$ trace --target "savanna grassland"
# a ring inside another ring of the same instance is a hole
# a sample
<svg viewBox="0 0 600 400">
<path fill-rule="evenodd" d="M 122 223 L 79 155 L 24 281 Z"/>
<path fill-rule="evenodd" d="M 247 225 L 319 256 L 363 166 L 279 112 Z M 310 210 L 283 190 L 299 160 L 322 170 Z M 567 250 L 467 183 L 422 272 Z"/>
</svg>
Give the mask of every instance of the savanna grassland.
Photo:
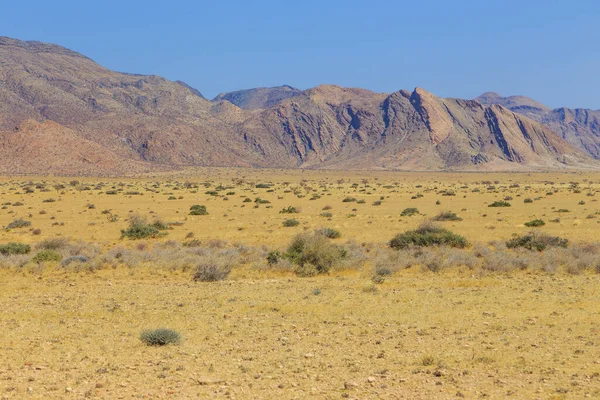
<svg viewBox="0 0 600 400">
<path fill-rule="evenodd" d="M 424 398 L 525 398 L 560 399 L 600 397 L 600 307 L 600 239 L 599 174 L 473 174 L 202 169 L 183 174 L 122 179 L 103 178 L 5 177 L 0 180 L 0 295 L 2 338 L 0 345 L 0 395 L 4 398 L 300 398 Z M 144 331 L 160 328 L 173 329 L 172 344 L 148 341 Z"/>
</svg>

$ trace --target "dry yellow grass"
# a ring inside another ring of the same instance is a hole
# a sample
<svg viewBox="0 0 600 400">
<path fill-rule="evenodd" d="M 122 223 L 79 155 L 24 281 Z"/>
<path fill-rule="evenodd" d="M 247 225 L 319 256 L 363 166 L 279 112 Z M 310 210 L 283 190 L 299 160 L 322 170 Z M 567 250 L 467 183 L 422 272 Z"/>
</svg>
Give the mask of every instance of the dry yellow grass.
<svg viewBox="0 0 600 400">
<path fill-rule="evenodd" d="M 521 234 L 530 230 L 522 224 L 537 217 L 546 221 L 545 232 L 575 240 L 590 240 L 599 227 L 600 218 L 587 218 L 600 210 L 595 195 L 600 188 L 600 175 L 547 173 L 543 174 L 469 174 L 423 173 L 296 171 L 204 169 L 189 175 L 133 179 L 77 179 L 92 188 L 100 182 L 106 183 L 102 190 L 81 191 L 69 186 L 70 179 L 32 178 L 32 182 L 46 181 L 50 191 L 25 194 L 19 186 L 31 179 L 1 179 L 0 190 L 2 202 L 20 202 L 25 205 L 0 210 L 0 225 L 4 226 L 17 217 L 28 219 L 43 232 L 40 237 L 33 237 L 28 230 L 0 231 L 0 241 L 14 240 L 28 242 L 59 235 L 114 245 L 118 240 L 130 210 L 147 216 L 157 215 L 167 222 L 181 222 L 185 224 L 169 232 L 168 239 L 183 240 L 189 231 L 199 239 L 215 238 L 254 245 L 281 246 L 294 234 L 306 228 L 333 227 L 343 232 L 345 238 L 365 242 L 386 242 L 398 232 L 413 228 L 425 218 L 446 210 L 455 211 L 464 221 L 445 223 L 453 230 L 473 241 L 506 240 L 516 233 Z M 201 217 L 188 216 L 189 207 L 195 204 L 206 205 L 210 215 Z M 231 190 L 236 194 L 227 196 L 228 200 L 204 194 L 220 185 L 234 188 L 218 192 L 223 196 Z M 513 197 L 511 208 L 488 208 L 489 204 L 508 196 Z M 400 218 L 400 212 L 406 207 L 417 207 L 422 215 L 409 218 Z M 254 203 L 243 203 L 243 195 L 254 201 L 256 197 L 272 202 L 254 209 Z M 295 228 L 282 228 L 282 221 L 291 217 L 298 219 L 302 224 Z M 120 217 L 118 222 L 112 224 L 100 211 L 109 209 Z M 301 213 L 294 215 L 278 214 L 287 205 L 301 208 Z M 258 183 L 274 183 L 273 192 L 253 187 Z M 326 205 L 331 206 L 332 220 L 319 216 Z M 365 200 L 364 204 L 341 202 L 347 196 Z M 57 192 L 51 186 L 57 182 L 65 184 L 68 189 Z M 182 184 L 187 181 L 201 185 L 196 189 L 185 189 Z M 574 193 L 570 182 L 579 182 L 579 193 Z M 123 190 L 117 195 L 104 194 L 113 188 Z M 446 190 L 455 192 L 456 196 L 444 196 L 439 193 Z M 522 201 L 527 197 L 540 200 L 527 204 Z M 299 198 L 287 190 L 296 190 L 305 197 Z M 309 200 L 314 194 L 322 195 L 318 200 Z M 51 203 L 43 203 L 48 197 L 58 201 Z M 127 192 L 139 192 L 143 195 L 126 195 Z M 381 206 L 372 206 L 382 198 Z M 559 209 L 568 209 L 568 213 L 559 213 Z M 88 209 L 87 204 L 94 204 L 95 209 Z M 420 193 L 422 198 L 410 199 Z M 152 187 L 157 181 L 161 187 Z M 203 187 L 206 181 L 212 186 Z M 48 213 L 39 215 L 41 209 Z M 559 218 L 560 222 L 548 222 Z"/>
<path fill-rule="evenodd" d="M 600 275 L 587 272 L 575 275 L 522 271 L 504 274 L 454 269 L 433 273 L 414 268 L 399 271 L 379 285 L 372 284 L 370 268 L 337 270 L 326 276 L 301 279 L 286 271 L 258 270 L 249 265 L 236 267 L 226 282 L 194 283 L 189 272 L 145 265 L 138 268 L 116 267 L 81 273 L 54 266 L 0 269 L 0 326 L 4 327 L 0 352 L 0 396 L 11 399 L 36 398 L 303 398 L 532 398 L 555 399 L 600 397 L 600 361 L 598 357 Z M 2 227 L 19 217 L 32 221 L 32 227 L 0 231 L 0 241 L 34 242 L 59 236 L 99 243 L 107 250 L 115 245 L 133 246 L 138 242 L 119 239 L 130 211 L 169 222 L 181 222 L 162 240 L 184 241 L 189 231 L 200 240 L 219 239 L 272 249 L 285 247 L 293 235 L 306 229 L 329 227 L 341 230 L 344 240 L 383 244 L 397 233 L 415 227 L 425 216 L 399 217 L 404 208 L 415 207 L 428 217 L 449 209 L 464 219 L 442 224 L 473 242 L 507 239 L 530 230 L 522 224 L 537 217 L 547 222 L 541 230 L 577 241 L 594 240 L 598 227 L 596 193 L 600 186 L 600 176 L 573 174 L 459 174 L 357 173 L 210 169 L 192 171 L 188 175 L 149 177 L 137 179 L 77 179 L 89 187 L 106 182 L 101 190 L 78 190 L 62 178 L 3 178 L 0 182 L 1 203 L 12 203 L 0 211 Z M 164 327 L 177 330 L 183 337 L 182 344 L 148 348 L 138 339 L 141 330 Z M 219 186 L 233 186 L 229 200 L 205 194 Z M 27 181 L 38 183 L 45 180 L 50 191 L 24 192 Z M 188 216 L 192 204 L 207 205 L 209 216 Z M 511 208 L 488 208 L 488 204 L 511 195 Z M 296 228 L 283 228 L 282 220 L 295 217 L 302 223 Z M 278 214 L 287 205 L 302 208 L 299 214 Z M 243 197 L 268 199 L 270 204 L 243 203 Z M 120 216 L 118 222 L 109 222 L 103 209 Z M 347 196 L 366 200 L 363 204 L 341 202 Z M 330 205 L 333 218 L 319 216 L 326 205 Z M 121 183 L 123 191 L 115 195 L 105 194 Z M 274 182 L 273 192 L 254 186 Z M 200 184 L 198 189 L 183 187 L 186 181 Z M 67 189 L 56 191 L 53 184 L 62 182 Z M 443 190 L 454 191 L 456 196 L 441 196 Z M 297 189 L 302 199 L 287 191 Z M 132 190 L 144 195 L 125 195 Z M 321 198 L 309 200 L 316 192 Z"/>
<path fill-rule="evenodd" d="M 402 273 L 371 292 L 369 281 L 356 276 L 256 280 L 240 279 L 216 283 L 192 284 L 186 276 L 160 276 L 138 271 L 133 277 L 125 271 L 105 270 L 94 275 L 48 274 L 41 278 L 3 274 L 0 290 L 1 322 L 4 331 L 0 357 L 3 361 L 0 381 L 7 398 L 142 398 L 186 398 L 201 397 L 234 398 L 403 398 L 426 399 L 449 398 L 576 398 L 600 396 L 600 370 L 597 347 L 600 325 L 596 298 L 600 285 L 596 276 L 557 277 L 529 275 L 477 277 L 451 275 Z M 179 345 L 160 348 L 144 346 L 137 337 L 142 329 L 168 327 L 181 332 L 184 341 Z"/>
</svg>

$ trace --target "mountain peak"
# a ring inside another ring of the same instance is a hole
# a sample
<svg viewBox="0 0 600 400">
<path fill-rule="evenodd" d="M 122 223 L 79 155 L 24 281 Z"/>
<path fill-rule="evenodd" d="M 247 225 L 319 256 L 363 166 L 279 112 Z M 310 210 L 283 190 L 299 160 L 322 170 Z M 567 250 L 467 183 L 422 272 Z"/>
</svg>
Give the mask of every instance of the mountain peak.
<svg viewBox="0 0 600 400">
<path fill-rule="evenodd" d="M 25 41 L 3 36 L 0 36 L 0 46 L 16 48 L 23 50 L 30 53 L 53 53 L 63 55 L 88 59 L 89 58 L 77 52 L 56 44 L 47 43 L 36 41 Z"/>
<path fill-rule="evenodd" d="M 213 102 L 216 102 L 226 100 L 240 108 L 248 110 L 265 109 L 278 104 L 285 99 L 297 96 L 303 92 L 289 85 L 283 85 L 281 86 L 256 88 L 241 90 L 220 94 L 213 99 Z"/>
</svg>

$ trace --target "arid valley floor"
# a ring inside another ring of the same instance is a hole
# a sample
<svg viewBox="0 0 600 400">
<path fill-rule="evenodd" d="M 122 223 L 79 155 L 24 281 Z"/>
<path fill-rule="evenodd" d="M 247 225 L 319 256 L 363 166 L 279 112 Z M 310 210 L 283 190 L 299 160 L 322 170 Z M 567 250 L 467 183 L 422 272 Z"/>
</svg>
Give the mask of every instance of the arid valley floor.
<svg viewBox="0 0 600 400">
<path fill-rule="evenodd" d="M 0 179 L 0 295 L 2 338 L 0 342 L 0 397 L 8 399 L 39 398 L 95 398 L 382 399 L 513 398 L 518 399 L 575 399 L 600 397 L 600 306 L 600 238 L 600 173 L 419 173 L 208 169 L 191 170 L 182 174 L 122 178 L 4 177 Z M 327 272 L 307 274 L 285 256 L 294 237 L 323 228 L 338 232 L 323 245 L 344 251 Z M 438 225 L 465 238 L 466 246 L 390 248 L 390 240 L 400 233 L 413 230 L 428 219 L 438 219 Z M 181 334 L 181 343 L 148 347 L 139 338 L 144 329 L 171 328 Z M 544 249 L 512 248 L 505 243 L 532 233 L 569 240 L 549 242 Z M 134 239 L 121 236 L 136 218 L 161 227 L 155 237 Z M 228 272 L 211 283 L 197 278 L 199 266 L 210 264 Z M 193 205 L 204 205 L 208 215 L 189 215 Z M 28 252 L 12 253 L 6 243 L 29 247 Z M 437 218 L 455 213 L 451 221 Z M 541 219 L 535 228 L 524 224 Z"/>
</svg>

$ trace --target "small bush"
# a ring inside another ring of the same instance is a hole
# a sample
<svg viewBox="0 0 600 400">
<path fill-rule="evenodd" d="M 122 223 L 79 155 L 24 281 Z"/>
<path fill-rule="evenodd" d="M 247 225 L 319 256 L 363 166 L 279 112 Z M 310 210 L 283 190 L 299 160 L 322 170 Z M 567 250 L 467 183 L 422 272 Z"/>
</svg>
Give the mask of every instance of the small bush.
<svg viewBox="0 0 600 400">
<path fill-rule="evenodd" d="M 65 248 L 69 245 L 69 240 L 65 238 L 50 238 L 52 239 L 47 239 L 40 242 L 36 244 L 35 248 L 39 250 L 52 250 L 56 251 L 61 250 Z"/>
<path fill-rule="evenodd" d="M 0 245 L 0 254 L 7 255 L 15 255 L 28 254 L 31 250 L 31 246 L 27 244 L 22 243 L 8 242 L 10 243 Z"/>
<path fill-rule="evenodd" d="M 460 248 L 465 248 L 468 244 L 467 240 L 463 237 L 453 233 L 430 222 L 426 221 L 415 230 L 404 232 L 406 233 L 399 234 L 390 241 L 390 247 L 394 249 L 405 249 L 414 246 L 420 247 L 437 246 L 446 246 Z"/>
<path fill-rule="evenodd" d="M 49 262 L 59 262 L 63 259 L 62 258 L 61 254 L 54 250 L 40 250 L 32 259 L 32 261 L 36 263 Z"/>
<path fill-rule="evenodd" d="M 544 220 L 536 219 L 525 223 L 524 225 L 528 227 L 537 227 L 544 226 L 545 224 Z"/>
<path fill-rule="evenodd" d="M 568 245 L 568 239 L 552 236 L 538 232 L 532 232 L 520 237 L 514 238 L 506 242 L 506 246 L 509 248 L 524 248 L 530 250 L 542 251 L 549 247 L 559 247 L 566 248 Z"/>
<path fill-rule="evenodd" d="M 533 203 L 533 200 L 530 198 L 525 198 L 524 201 L 524 203 Z"/>
<path fill-rule="evenodd" d="M 322 217 L 329 218 L 333 217 L 333 214 L 330 212 L 324 212 L 319 215 Z"/>
<path fill-rule="evenodd" d="M 231 272 L 232 268 L 230 264 L 220 262 L 215 258 L 208 258 L 210 259 L 204 260 L 197 265 L 195 275 L 194 273 L 193 279 L 194 281 L 205 282 L 215 282 L 220 281 L 226 279 Z"/>
<path fill-rule="evenodd" d="M 434 221 L 462 221 L 462 218 L 458 217 L 456 213 L 448 211 L 444 211 L 434 217 L 433 218 Z"/>
<path fill-rule="evenodd" d="M 294 227 L 299 225 L 300 223 L 298 220 L 294 219 L 287 219 L 283 221 L 283 226 L 286 227 Z"/>
<path fill-rule="evenodd" d="M 181 339 L 180 334 L 176 331 L 170 329 L 160 328 L 162 329 L 148 330 L 144 330 L 140 335 L 140 340 L 144 343 L 149 346 L 163 346 L 169 344 L 176 344 L 180 343 Z"/>
<path fill-rule="evenodd" d="M 128 228 L 124 230 L 121 230 L 121 238 L 127 238 L 135 240 L 147 238 L 153 238 L 157 237 L 161 235 L 160 230 L 155 226 L 151 224 L 147 224 L 143 218 L 136 216 L 132 217 Z"/>
<path fill-rule="evenodd" d="M 401 212 L 400 216 L 406 217 L 410 217 L 419 214 L 419 210 L 416 208 L 406 208 Z"/>
<path fill-rule="evenodd" d="M 282 256 L 282 255 L 279 251 L 275 250 L 276 251 L 270 251 L 267 255 L 266 259 L 269 266 L 272 266 L 277 264 L 280 260 Z"/>
<path fill-rule="evenodd" d="M 15 219 L 15 220 L 9 223 L 6 227 L 7 230 L 11 229 L 22 228 L 31 226 L 31 222 L 23 219 Z"/>
<path fill-rule="evenodd" d="M 208 213 L 205 206 L 203 205 L 194 205 L 190 208 L 190 212 L 189 215 L 208 215 Z"/>
<path fill-rule="evenodd" d="M 295 207 L 291 206 L 288 206 L 290 207 L 284 208 L 278 213 L 283 214 L 292 214 L 301 212 Z"/>
<path fill-rule="evenodd" d="M 297 235 L 289 246 L 284 256 L 297 266 L 296 273 L 302 276 L 310 276 L 318 274 L 327 273 L 330 269 L 338 264 L 347 255 L 347 251 L 342 247 L 334 244 L 325 236 L 317 232 L 305 233 Z"/>
<path fill-rule="evenodd" d="M 502 200 L 503 201 L 496 201 L 488 205 L 488 207 L 509 207 L 512 205 L 506 201 Z"/>
<path fill-rule="evenodd" d="M 76 262 L 77 263 L 84 263 L 89 261 L 89 257 L 81 255 L 74 255 L 76 256 L 71 256 L 63 260 L 61 263 L 62 266 L 67 266 L 72 263 Z"/>
<path fill-rule="evenodd" d="M 342 237 L 341 232 L 335 229 L 331 228 L 322 228 L 316 231 L 318 232 L 318 233 L 328 238 L 332 239 L 336 239 Z"/>
</svg>

